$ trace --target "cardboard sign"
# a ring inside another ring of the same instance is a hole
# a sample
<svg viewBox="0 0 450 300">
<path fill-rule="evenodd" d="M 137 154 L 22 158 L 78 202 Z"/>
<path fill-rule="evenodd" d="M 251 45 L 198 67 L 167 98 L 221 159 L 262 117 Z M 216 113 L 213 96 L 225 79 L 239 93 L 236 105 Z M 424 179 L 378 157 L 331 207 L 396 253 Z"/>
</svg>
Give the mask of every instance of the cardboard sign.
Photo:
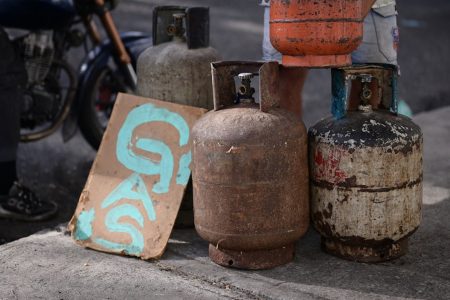
<svg viewBox="0 0 450 300">
<path fill-rule="evenodd" d="M 144 259 L 159 258 L 163 253 L 166 246 L 190 176 L 191 148 L 190 129 L 206 110 L 124 94 L 119 94 L 100 148 L 81 196 L 75 213 L 69 225 L 70 230 L 75 241 L 83 246 L 102 251 L 140 257 Z"/>
</svg>

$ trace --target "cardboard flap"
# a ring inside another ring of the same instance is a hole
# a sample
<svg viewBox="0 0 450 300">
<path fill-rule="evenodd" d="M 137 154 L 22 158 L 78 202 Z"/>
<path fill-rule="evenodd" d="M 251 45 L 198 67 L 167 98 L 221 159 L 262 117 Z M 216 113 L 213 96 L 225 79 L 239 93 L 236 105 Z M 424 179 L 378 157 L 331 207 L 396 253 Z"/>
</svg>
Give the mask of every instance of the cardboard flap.
<svg viewBox="0 0 450 300">
<path fill-rule="evenodd" d="M 119 94 L 106 132 L 74 215 L 69 225 L 73 238 L 81 245 L 101 251 L 136 256 L 146 259 L 159 258 L 163 253 L 166 246 L 178 212 L 185 189 L 190 177 L 191 147 L 190 135 L 192 126 L 207 110 L 124 94 Z"/>
</svg>

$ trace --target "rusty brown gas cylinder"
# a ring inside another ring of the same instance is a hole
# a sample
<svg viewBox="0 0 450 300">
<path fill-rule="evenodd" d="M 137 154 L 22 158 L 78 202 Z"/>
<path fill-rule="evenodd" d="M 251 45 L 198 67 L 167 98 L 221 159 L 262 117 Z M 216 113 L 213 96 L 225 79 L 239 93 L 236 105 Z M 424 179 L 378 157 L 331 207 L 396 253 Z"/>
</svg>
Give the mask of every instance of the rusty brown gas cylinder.
<svg viewBox="0 0 450 300">
<path fill-rule="evenodd" d="M 309 222 L 307 146 L 307 135 L 303 123 L 297 119 L 295 115 L 279 108 L 278 85 L 278 62 L 264 63 L 222 62 L 212 64 L 215 110 L 208 113 L 197 122 L 193 129 L 193 165 L 194 215 L 195 227 L 200 236 L 209 242 L 209 256 L 216 263 L 224 266 L 247 269 L 267 269 L 289 262 L 294 258 L 296 241 L 306 232 Z M 252 96 L 253 90 L 250 86 L 250 78 L 256 73 L 260 74 L 260 104 L 255 103 Z M 234 78 L 237 74 L 243 81 L 238 93 L 240 104 L 233 104 L 236 97 Z"/>
<path fill-rule="evenodd" d="M 408 245 L 408 237 L 415 232 L 421 222 L 422 192 L 422 153 L 423 145 L 421 129 L 408 118 L 391 112 L 396 110 L 396 71 L 386 66 L 362 66 L 353 68 L 333 70 L 333 117 L 322 120 L 309 130 L 309 153 L 311 184 L 311 214 L 314 226 L 322 236 L 322 245 L 325 251 L 347 259 L 364 262 L 378 262 L 396 258 L 406 253 Z M 346 111 L 348 78 L 361 87 L 360 106 L 353 111 Z"/>
<path fill-rule="evenodd" d="M 277 0 L 271 0 L 270 31 L 270 38 L 273 45 L 283 56 L 283 65 L 301 67 L 322 67 L 351 65 L 350 55 L 362 41 L 363 33 L 363 20 L 375 0 L 301 0 L 297 1 Z"/>
</svg>

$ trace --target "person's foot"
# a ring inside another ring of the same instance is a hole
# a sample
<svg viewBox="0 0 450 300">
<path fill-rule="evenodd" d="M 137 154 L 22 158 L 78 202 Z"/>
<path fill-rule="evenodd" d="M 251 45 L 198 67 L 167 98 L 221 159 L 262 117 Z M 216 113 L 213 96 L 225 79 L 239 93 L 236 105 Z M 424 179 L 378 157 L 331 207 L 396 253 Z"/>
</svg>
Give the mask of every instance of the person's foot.
<svg viewBox="0 0 450 300">
<path fill-rule="evenodd" d="M 57 213 L 57 203 L 40 200 L 31 190 L 16 182 L 11 188 L 8 195 L 0 195 L 0 218 L 5 218 L 26 221 L 40 221 L 45 220 L 53 216 Z"/>
</svg>

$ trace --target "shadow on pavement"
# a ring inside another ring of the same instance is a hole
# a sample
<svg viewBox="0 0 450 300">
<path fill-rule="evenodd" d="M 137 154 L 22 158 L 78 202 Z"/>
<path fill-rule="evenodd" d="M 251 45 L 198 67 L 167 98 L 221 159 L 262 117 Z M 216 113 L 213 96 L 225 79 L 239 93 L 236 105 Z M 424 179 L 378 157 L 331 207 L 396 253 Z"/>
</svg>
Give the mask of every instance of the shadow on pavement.
<svg viewBox="0 0 450 300">
<path fill-rule="evenodd" d="M 260 271 L 248 271 L 236 270 L 232 271 L 244 276 L 259 276 L 277 280 L 288 286 L 294 284 L 328 287 L 387 296 L 438 299 L 450 294 L 450 262 L 445 255 L 450 252 L 450 223 L 449 219 L 450 205 L 450 198 L 436 204 L 424 206 L 422 225 L 416 233 L 410 238 L 409 251 L 407 255 L 396 260 L 378 264 L 365 264 L 343 260 L 324 253 L 320 248 L 320 235 L 311 227 L 306 236 L 298 242 L 295 261 L 287 265 L 270 270 Z M 192 230 L 177 230 L 173 234 L 166 253 L 161 260 L 185 260 L 194 259 L 205 264 L 214 265 L 217 272 L 228 270 L 213 264 L 208 257 L 208 243 L 204 241 Z"/>
</svg>

